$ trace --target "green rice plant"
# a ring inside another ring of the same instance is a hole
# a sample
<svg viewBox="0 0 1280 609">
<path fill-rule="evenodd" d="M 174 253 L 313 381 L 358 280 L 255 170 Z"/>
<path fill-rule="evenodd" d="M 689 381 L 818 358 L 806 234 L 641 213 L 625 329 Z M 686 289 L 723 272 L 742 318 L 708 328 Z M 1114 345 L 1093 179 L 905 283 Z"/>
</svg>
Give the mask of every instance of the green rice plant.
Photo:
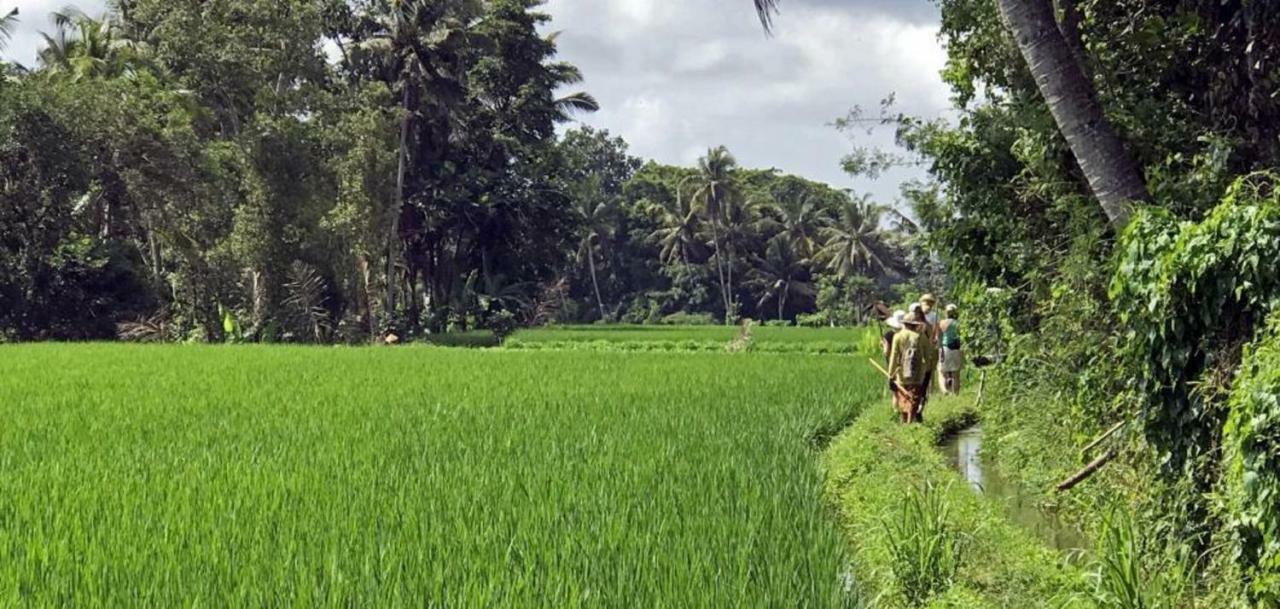
<svg viewBox="0 0 1280 609">
<path fill-rule="evenodd" d="M 920 606 L 936 595 L 946 592 L 954 582 L 968 542 L 968 535 L 958 529 L 951 520 L 945 494 L 936 491 L 930 483 L 921 488 L 912 489 L 905 497 L 898 511 L 884 521 L 893 575 L 904 599 L 910 606 Z"/>
<path fill-rule="evenodd" d="M 823 479 L 808 441 L 814 431 L 846 419 L 881 389 L 871 374 L 851 374 L 846 358 L 747 354 L 472 350 L 424 346 L 382 347 L 71 345 L 0 345 L 0 561 L 0 607 L 478 607 L 563 608 L 700 607 L 825 608 L 851 606 L 857 599 L 844 582 L 849 562 L 843 537 L 822 498 Z"/>
<path fill-rule="evenodd" d="M 1094 574 L 1094 600 L 1098 607 L 1106 609 L 1177 609 L 1190 606 L 1194 593 L 1194 568 L 1191 560 L 1185 555 L 1170 556 L 1167 549 L 1154 547 L 1154 540 L 1145 539 L 1137 529 L 1131 516 L 1121 509 L 1114 509 L 1103 522 L 1100 546 L 1096 554 L 1096 564 Z"/>
</svg>

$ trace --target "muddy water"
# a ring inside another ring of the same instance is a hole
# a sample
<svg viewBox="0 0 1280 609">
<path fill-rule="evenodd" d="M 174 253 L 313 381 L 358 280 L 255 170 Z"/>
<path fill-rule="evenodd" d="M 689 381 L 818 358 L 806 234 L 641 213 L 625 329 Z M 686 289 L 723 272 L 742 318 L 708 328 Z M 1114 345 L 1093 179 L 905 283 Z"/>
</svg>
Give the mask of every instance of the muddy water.
<svg viewBox="0 0 1280 609">
<path fill-rule="evenodd" d="M 962 431 L 942 445 L 941 449 L 953 468 L 962 475 L 975 491 L 997 500 L 1004 505 L 1011 520 L 1032 533 L 1054 548 L 1069 552 L 1087 551 L 1090 547 L 1087 540 L 1078 529 L 1060 520 L 1056 513 L 1042 508 L 1016 484 L 1004 478 L 996 464 L 984 462 L 981 454 L 983 435 L 982 427 L 978 425 Z"/>
</svg>

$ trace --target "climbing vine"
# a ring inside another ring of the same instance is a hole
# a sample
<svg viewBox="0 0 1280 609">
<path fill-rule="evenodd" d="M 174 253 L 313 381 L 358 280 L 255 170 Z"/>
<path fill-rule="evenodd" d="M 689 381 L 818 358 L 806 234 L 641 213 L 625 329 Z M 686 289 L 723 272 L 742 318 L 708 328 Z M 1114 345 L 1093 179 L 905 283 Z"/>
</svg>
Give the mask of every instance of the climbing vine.
<svg viewBox="0 0 1280 609">
<path fill-rule="evenodd" d="M 1276 175 L 1257 174 L 1235 181 L 1220 204 L 1200 222 L 1175 222 L 1170 214 L 1159 209 L 1141 212 L 1123 236 L 1111 292 L 1126 332 L 1121 349 L 1136 369 L 1134 392 L 1143 406 L 1148 439 L 1161 451 L 1166 465 L 1177 471 L 1215 450 L 1222 424 L 1231 375 L 1239 363 L 1242 346 L 1252 339 L 1258 320 L 1264 319 L 1280 292 L 1280 209 Z"/>
<path fill-rule="evenodd" d="M 1227 465 L 1222 486 L 1223 514 L 1234 542 L 1235 558 L 1246 574 L 1255 603 L 1259 606 L 1275 606 L 1280 604 L 1280 315 L 1273 315 L 1265 335 L 1247 350 L 1230 399 L 1230 410 L 1223 432 L 1223 439 Z"/>
</svg>

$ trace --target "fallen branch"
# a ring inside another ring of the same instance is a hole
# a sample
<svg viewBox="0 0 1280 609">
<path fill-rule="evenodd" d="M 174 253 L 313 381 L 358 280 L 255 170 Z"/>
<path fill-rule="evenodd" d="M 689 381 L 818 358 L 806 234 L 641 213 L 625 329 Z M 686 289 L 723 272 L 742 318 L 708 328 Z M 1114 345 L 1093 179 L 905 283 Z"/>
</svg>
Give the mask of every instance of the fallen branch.
<svg viewBox="0 0 1280 609">
<path fill-rule="evenodd" d="M 1069 490 L 1091 476 L 1097 471 L 1117 456 L 1117 453 L 1113 448 L 1106 453 L 1088 464 L 1081 470 L 1056 486 L 1056 492 L 1064 492 Z"/>
<path fill-rule="evenodd" d="M 1109 429 L 1100 436 L 1081 449 L 1081 454 L 1085 455 L 1104 441 L 1113 435 L 1123 427 L 1124 427 L 1127 421 L 1121 421 Z"/>
</svg>

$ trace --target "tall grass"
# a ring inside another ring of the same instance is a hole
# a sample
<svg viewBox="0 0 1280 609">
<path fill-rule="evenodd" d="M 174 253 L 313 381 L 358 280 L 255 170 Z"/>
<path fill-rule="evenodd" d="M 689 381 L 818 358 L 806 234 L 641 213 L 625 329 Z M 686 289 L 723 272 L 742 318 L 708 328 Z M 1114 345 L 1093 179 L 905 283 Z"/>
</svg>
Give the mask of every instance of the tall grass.
<svg viewBox="0 0 1280 609">
<path fill-rule="evenodd" d="M 1170 555 L 1171 544 L 1162 545 L 1142 535 L 1127 512 L 1116 508 L 1108 515 L 1102 526 L 1102 540 L 1096 556 L 1094 600 L 1100 609 L 1177 609 L 1190 606 L 1194 596 L 1194 569 L 1192 561 L 1184 555 Z"/>
<path fill-rule="evenodd" d="M 842 358 L 747 355 L 474 351 L 420 347 L 386 348 L 217 347 L 32 345 L 0 347 L 0 606 L 237 607 L 837 607 L 851 603 L 840 578 L 847 561 L 840 535 L 821 503 L 821 478 L 807 440 L 815 430 L 840 420 L 880 388 L 870 377 L 854 376 Z"/>
<path fill-rule="evenodd" d="M 948 590 L 955 580 L 968 540 L 968 534 L 958 530 L 949 515 L 949 506 L 943 493 L 938 493 L 930 484 L 907 492 L 899 510 L 885 521 L 886 536 L 893 574 L 904 600 L 911 606 L 920 606 L 936 595 Z"/>
</svg>

